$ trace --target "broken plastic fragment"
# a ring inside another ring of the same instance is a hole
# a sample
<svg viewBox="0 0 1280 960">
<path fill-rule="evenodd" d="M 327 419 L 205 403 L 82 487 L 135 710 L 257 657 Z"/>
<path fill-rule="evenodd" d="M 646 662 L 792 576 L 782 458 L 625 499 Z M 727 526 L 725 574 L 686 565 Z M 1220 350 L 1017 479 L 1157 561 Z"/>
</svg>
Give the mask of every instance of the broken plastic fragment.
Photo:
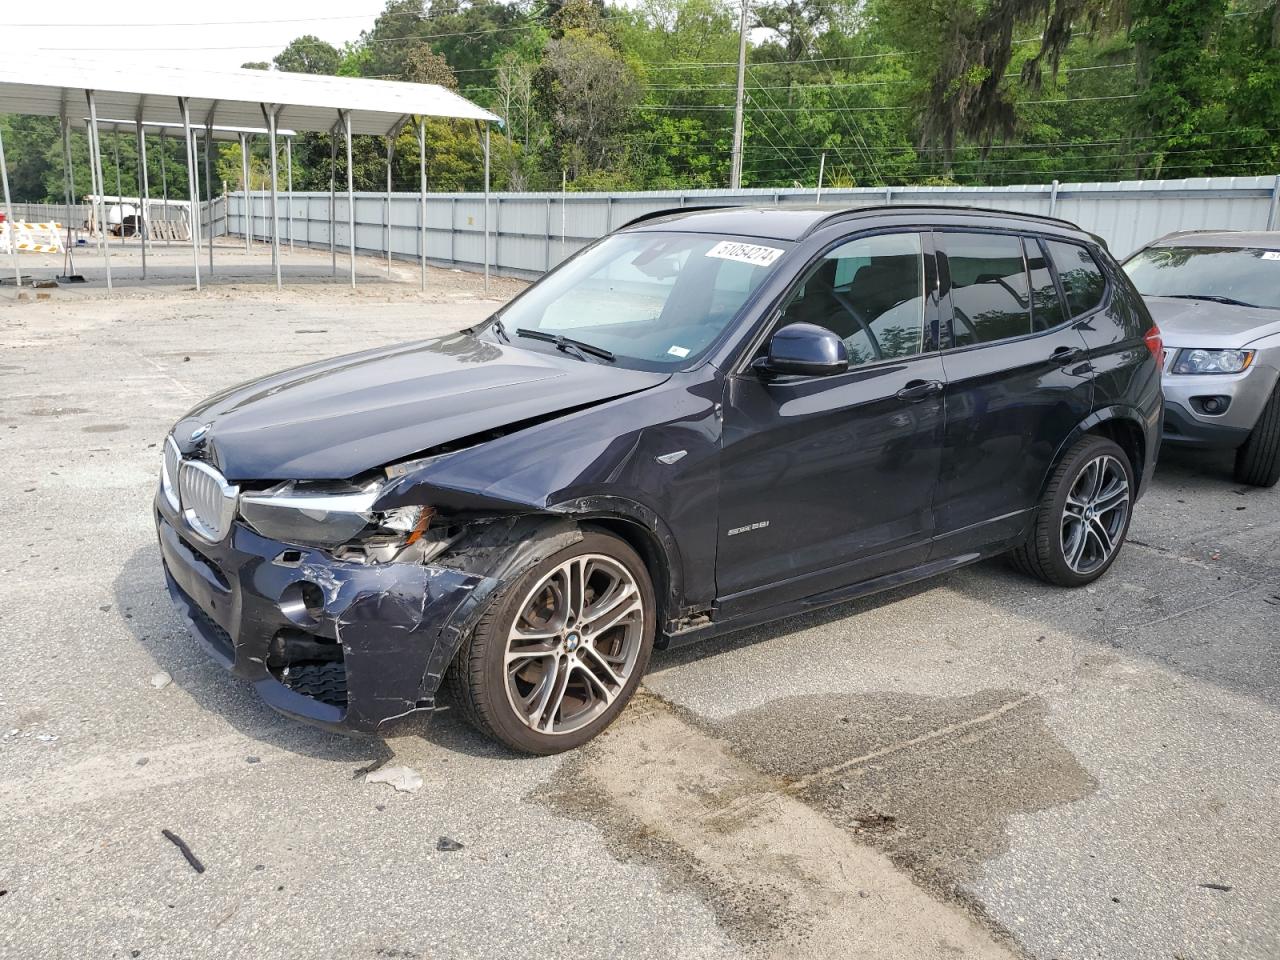
<svg viewBox="0 0 1280 960">
<path fill-rule="evenodd" d="M 437 840 L 436 850 L 444 852 L 454 852 L 463 849 L 465 845 L 460 842 L 447 837 L 442 836 Z"/>
<path fill-rule="evenodd" d="M 170 674 L 163 671 L 153 675 L 150 679 L 150 683 L 152 687 L 158 690 L 167 686 L 173 680 Z"/>
<path fill-rule="evenodd" d="M 423 786 L 423 780 L 420 774 L 414 769 L 404 766 L 385 766 L 366 774 L 365 783 L 387 783 L 399 792 L 415 792 Z"/>
</svg>

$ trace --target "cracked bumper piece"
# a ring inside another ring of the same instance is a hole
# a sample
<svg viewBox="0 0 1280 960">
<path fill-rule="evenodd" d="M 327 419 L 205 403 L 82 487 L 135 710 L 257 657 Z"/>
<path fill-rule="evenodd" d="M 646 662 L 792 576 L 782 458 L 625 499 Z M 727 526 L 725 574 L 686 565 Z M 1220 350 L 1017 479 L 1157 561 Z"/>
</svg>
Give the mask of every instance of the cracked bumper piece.
<svg viewBox="0 0 1280 960">
<path fill-rule="evenodd" d="M 251 683 L 267 705 L 285 714 L 335 731 L 374 732 L 396 719 L 431 708 L 445 669 L 498 581 L 444 567 L 409 563 L 369 565 L 337 561 L 323 553 L 268 540 L 237 522 L 224 542 L 214 545 L 196 539 L 160 498 L 156 501 L 156 521 L 167 586 L 175 605 L 206 652 L 235 676 Z"/>
</svg>

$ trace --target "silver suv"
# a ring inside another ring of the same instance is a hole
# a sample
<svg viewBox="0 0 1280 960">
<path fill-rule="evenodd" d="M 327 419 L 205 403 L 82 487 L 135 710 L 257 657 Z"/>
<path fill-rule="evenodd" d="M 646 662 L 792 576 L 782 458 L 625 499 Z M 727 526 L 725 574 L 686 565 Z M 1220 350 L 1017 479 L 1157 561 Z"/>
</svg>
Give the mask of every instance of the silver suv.
<svg viewBox="0 0 1280 960">
<path fill-rule="evenodd" d="M 1123 264 L 1162 332 L 1164 344 L 1163 387 L 1165 402 L 1164 441 L 1236 450 L 1235 475 L 1239 482 L 1270 488 L 1280 480 L 1280 262 L 1280 232 L 1227 232 L 1194 231 L 1171 234 L 1140 249 Z"/>
</svg>

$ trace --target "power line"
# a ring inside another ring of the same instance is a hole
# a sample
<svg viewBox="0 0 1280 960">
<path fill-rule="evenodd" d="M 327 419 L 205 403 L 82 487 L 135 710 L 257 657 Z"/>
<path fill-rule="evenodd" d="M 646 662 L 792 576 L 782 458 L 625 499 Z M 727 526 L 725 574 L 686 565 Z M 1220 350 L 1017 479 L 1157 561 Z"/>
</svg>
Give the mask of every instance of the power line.
<svg viewBox="0 0 1280 960">
<path fill-rule="evenodd" d="M 126 28 L 130 29 L 160 27 L 196 27 L 241 26 L 362 20 L 372 17 L 380 19 L 388 14 L 384 11 L 371 11 L 365 14 L 353 14 L 337 16 L 269 19 L 231 20 L 214 21 L 148 22 L 120 22 L 82 23 L 78 21 L 71 25 L 83 28 Z M 69 26 L 67 21 L 52 23 L 7 23 L 5 27 L 34 28 L 55 28 L 64 29 Z"/>
</svg>

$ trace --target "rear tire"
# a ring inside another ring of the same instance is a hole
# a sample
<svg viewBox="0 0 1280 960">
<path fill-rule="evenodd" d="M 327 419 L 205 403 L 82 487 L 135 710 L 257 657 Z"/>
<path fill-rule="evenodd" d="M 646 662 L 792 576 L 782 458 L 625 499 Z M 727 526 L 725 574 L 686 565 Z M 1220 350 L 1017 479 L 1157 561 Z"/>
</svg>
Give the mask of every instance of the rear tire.
<svg viewBox="0 0 1280 960">
<path fill-rule="evenodd" d="M 1246 442 L 1237 450 L 1234 475 L 1237 482 L 1260 487 L 1273 487 L 1280 479 L 1280 385 L 1273 391 Z"/>
<path fill-rule="evenodd" d="M 1045 582 L 1066 587 L 1081 587 L 1098 579 L 1112 565 L 1127 535 L 1136 485 L 1133 468 L 1123 450 L 1113 441 L 1097 436 L 1085 436 L 1070 449 L 1053 472 L 1025 541 L 1010 554 L 1014 567 Z"/>
<path fill-rule="evenodd" d="M 481 732 L 519 752 L 544 756 L 578 747 L 604 730 L 629 702 L 648 664 L 656 629 L 656 603 L 650 578 L 641 558 L 622 539 L 599 530 L 583 530 L 583 539 L 516 575 L 504 593 L 494 598 L 458 651 L 447 674 L 450 689 L 465 718 Z"/>
</svg>

